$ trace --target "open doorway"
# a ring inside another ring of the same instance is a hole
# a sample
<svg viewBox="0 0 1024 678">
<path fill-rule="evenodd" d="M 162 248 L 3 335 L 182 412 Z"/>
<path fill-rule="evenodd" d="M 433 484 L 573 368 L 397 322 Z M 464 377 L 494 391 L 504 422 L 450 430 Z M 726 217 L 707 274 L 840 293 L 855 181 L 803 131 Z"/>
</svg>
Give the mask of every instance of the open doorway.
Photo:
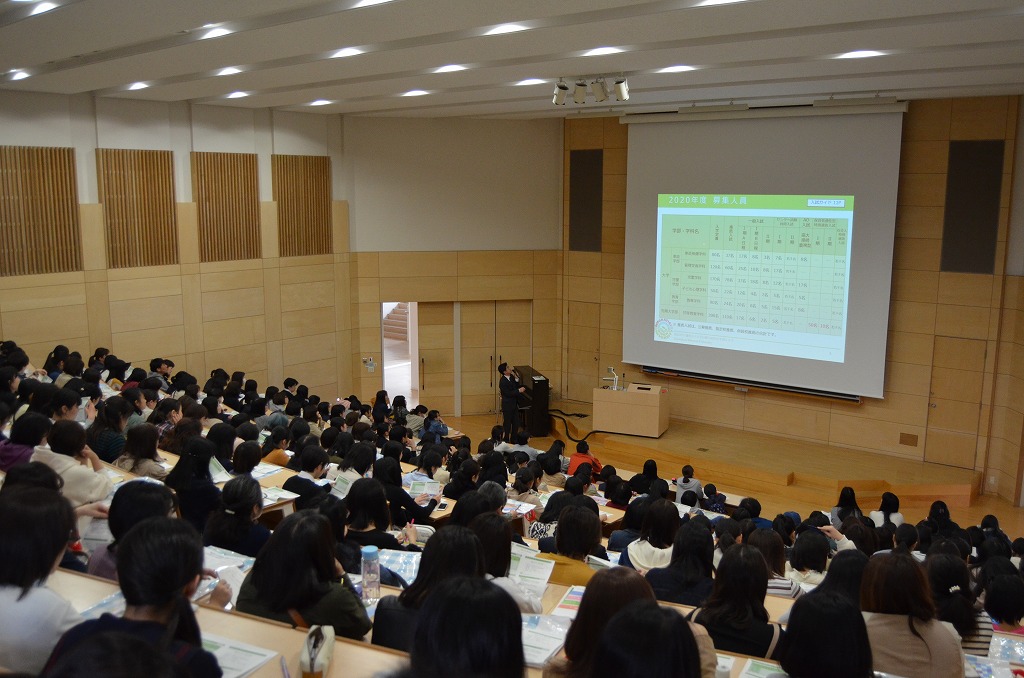
<svg viewBox="0 0 1024 678">
<path fill-rule="evenodd" d="M 381 308 L 382 352 L 383 386 L 392 399 L 397 395 L 405 395 L 409 409 L 418 404 L 418 362 L 413 358 L 418 355 L 418 331 L 417 304 L 413 302 L 382 302 Z"/>
</svg>

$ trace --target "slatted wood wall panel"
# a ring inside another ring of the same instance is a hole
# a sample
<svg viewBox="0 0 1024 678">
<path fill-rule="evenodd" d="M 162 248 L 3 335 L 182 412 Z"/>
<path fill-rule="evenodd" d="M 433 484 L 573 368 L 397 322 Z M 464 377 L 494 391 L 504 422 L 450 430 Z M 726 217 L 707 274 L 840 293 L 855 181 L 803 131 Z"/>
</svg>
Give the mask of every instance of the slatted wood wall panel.
<svg viewBox="0 0 1024 678">
<path fill-rule="evenodd" d="M 261 250 L 257 154 L 191 152 L 193 199 L 197 203 L 200 258 L 202 262 L 242 260 L 261 258 Z"/>
<path fill-rule="evenodd" d="M 277 204 L 280 251 L 280 256 L 301 256 L 331 253 L 331 158 L 323 156 L 272 155 L 273 197 Z"/>
<path fill-rule="evenodd" d="M 107 260 L 109 268 L 120 268 L 179 264 L 172 152 L 118 149 L 96 149 L 99 197 L 104 208 Z"/>
<path fill-rule="evenodd" d="M 0 276 L 28 275 L 82 270 L 82 246 L 74 148 L 9 147 L 0 147 Z"/>
</svg>

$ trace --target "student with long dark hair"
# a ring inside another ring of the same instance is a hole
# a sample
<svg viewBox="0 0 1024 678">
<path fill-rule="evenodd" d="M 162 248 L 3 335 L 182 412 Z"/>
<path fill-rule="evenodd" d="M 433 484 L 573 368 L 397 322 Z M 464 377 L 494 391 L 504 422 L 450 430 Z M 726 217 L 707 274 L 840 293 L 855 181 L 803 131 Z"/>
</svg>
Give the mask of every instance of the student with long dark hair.
<svg viewBox="0 0 1024 678">
<path fill-rule="evenodd" d="M 830 552 L 830 548 L 827 537 L 817 529 L 811 528 L 800 532 L 797 536 L 787 566 L 786 577 L 800 584 L 819 584 L 824 578 Z"/>
<path fill-rule="evenodd" d="M 669 678 L 698 678 L 702 675 L 699 651 L 690 627 L 685 619 L 676 611 L 663 608 L 652 601 L 633 601 L 610 619 L 599 641 L 592 678 L 646 678 L 651 675 Z"/>
<path fill-rule="evenodd" d="M 169 438 L 170 433 L 182 417 L 182 410 L 180 402 L 175 398 L 168 397 L 160 401 L 148 418 L 147 422 L 157 427 L 159 440 L 158 444 L 166 444 L 163 442 Z"/>
<path fill-rule="evenodd" d="M 149 518 L 174 516 L 177 506 L 177 501 L 173 492 L 162 484 L 136 480 L 124 483 L 118 487 L 110 504 L 108 519 L 108 527 L 113 538 L 112 543 L 95 551 L 89 560 L 88 567 L 89 574 L 117 582 L 117 548 L 122 538 L 137 524 Z"/>
<path fill-rule="evenodd" d="M 443 489 L 442 493 L 446 498 L 457 500 L 467 492 L 477 489 L 480 472 L 480 468 L 477 462 L 471 459 L 467 459 L 461 463 L 451 480 Z"/>
<path fill-rule="evenodd" d="M 621 610 L 634 601 L 656 602 L 655 596 L 648 582 L 635 571 L 627 568 L 610 568 L 596 573 L 587 586 L 577 614 L 566 637 L 564 648 L 564 657 L 555 658 L 545 669 L 545 675 L 569 678 L 589 678 L 595 670 L 596 659 L 600 649 L 602 634 L 610 620 Z M 703 675 L 713 675 L 717 661 L 714 647 L 705 629 L 690 622 L 691 637 L 695 640 Z M 657 652 L 668 651 L 668 646 L 658 647 Z"/>
<path fill-rule="evenodd" d="M 666 567 L 672 559 L 672 548 L 676 533 L 680 525 L 680 517 L 675 504 L 667 499 L 658 499 L 651 503 L 644 518 L 639 539 L 629 544 L 620 557 L 619 565 L 632 567 L 644 575 L 651 569 Z"/>
<path fill-rule="evenodd" d="M 87 643 L 100 634 L 114 632 L 138 637 L 171 656 L 175 662 L 195 678 L 215 678 L 223 675 L 215 657 L 202 648 L 200 630 L 192 609 L 190 598 L 199 585 L 203 563 L 203 548 L 199 536 L 192 527 L 180 520 L 169 518 L 151 518 L 133 527 L 119 545 L 118 581 L 127 605 L 121 618 L 106 613 L 97 619 L 84 622 L 64 634 L 47 663 L 52 666 L 81 643 Z"/>
<path fill-rule="evenodd" d="M 987 656 L 992 635 L 992 620 L 985 611 L 975 609 L 976 597 L 970 586 L 970 577 L 966 563 L 960 557 L 948 554 L 935 554 L 928 557 L 925 564 L 930 588 L 936 609 L 937 618 L 941 621 L 951 623 L 961 638 L 961 644 L 965 653 L 980 656 Z"/>
<path fill-rule="evenodd" d="M 404 527 L 399 540 L 388 532 L 391 526 L 392 520 L 383 486 L 375 479 L 362 478 L 351 485 L 345 500 L 349 515 L 348 539 L 362 546 L 372 545 L 380 549 L 409 550 L 418 551 L 415 526 L 410 524 Z"/>
<path fill-rule="evenodd" d="M 149 423 L 143 423 L 129 430 L 126 437 L 126 441 L 122 454 L 114 463 L 116 467 L 134 474 L 146 476 L 159 480 L 165 480 L 169 471 L 162 465 L 163 459 L 158 452 L 159 431 L 157 427 Z"/>
<path fill-rule="evenodd" d="M 209 430 L 206 437 L 210 442 L 214 443 L 216 448 L 215 457 L 220 463 L 226 471 L 231 472 L 233 468 L 231 459 L 234 451 L 236 436 L 235 428 L 228 423 L 218 422 L 213 425 Z"/>
<path fill-rule="evenodd" d="M 553 583 L 567 586 L 580 585 L 585 586 L 595 572 L 586 563 L 586 557 L 601 545 L 601 524 L 599 516 L 586 507 L 578 505 L 569 505 L 563 509 L 559 515 L 555 537 L 557 553 L 541 553 L 538 557 L 555 561 L 550 580 Z"/>
<path fill-rule="evenodd" d="M 182 518 L 187 521 L 201 534 L 210 513 L 219 506 L 221 490 L 213 483 L 209 468 L 210 460 L 215 454 L 215 445 L 199 436 L 188 439 L 177 463 L 165 479 L 165 484 L 177 493 Z"/>
<path fill-rule="evenodd" d="M 384 457 L 373 463 L 373 477 L 381 483 L 389 504 L 393 525 L 403 529 L 410 521 L 426 524 L 439 500 L 439 495 L 435 496 L 420 494 L 414 499 L 402 485 L 401 469 L 398 462 L 394 458 Z"/>
<path fill-rule="evenodd" d="M 769 622 L 769 615 L 764 606 L 769 573 L 764 559 L 758 550 L 745 544 L 738 544 L 728 549 L 722 559 L 717 571 L 712 594 L 703 606 L 693 612 L 692 620 L 706 627 L 718 650 L 760 657 L 776 657 L 780 640 L 785 634 L 778 624 Z"/>
<path fill-rule="evenodd" d="M 869 516 L 877 528 L 885 525 L 892 525 L 897 528 L 904 523 L 904 516 L 899 512 L 900 505 L 898 496 L 891 492 L 883 492 L 880 504 L 878 511 L 871 511 Z"/>
<path fill-rule="evenodd" d="M 257 522 L 263 507 L 262 489 L 258 482 L 249 475 L 235 476 L 224 485 L 221 495 L 222 505 L 209 516 L 203 536 L 205 545 L 215 546 L 248 556 L 255 557 L 270 537 L 270 530 Z"/>
<path fill-rule="evenodd" d="M 713 554 L 714 546 L 710 531 L 704 526 L 695 521 L 688 521 L 677 530 L 673 545 L 671 562 L 665 567 L 652 569 L 646 573 L 646 577 L 659 600 L 686 605 L 697 606 L 703 604 L 713 589 Z"/>
<path fill-rule="evenodd" d="M 745 543 L 759 550 L 765 559 L 769 569 L 768 595 L 793 599 L 801 595 L 803 591 L 799 584 L 785 576 L 787 561 L 782 537 L 774 530 L 760 528 L 755 530 L 744 539 Z"/>
<path fill-rule="evenodd" d="M 470 576 L 483 578 L 485 571 L 482 547 L 478 538 L 470 529 L 459 526 L 445 526 L 436 532 L 425 545 L 415 581 L 398 596 L 385 596 L 379 601 L 374 619 L 373 644 L 408 651 L 411 647 L 420 610 L 425 600 L 441 582 L 456 576 Z"/>
<path fill-rule="evenodd" d="M 480 541 L 485 564 L 485 577 L 502 588 L 515 600 L 521 612 L 531 614 L 540 614 L 542 610 L 541 599 L 508 576 L 511 563 L 511 548 L 513 533 L 510 522 L 500 515 L 489 512 L 477 516 L 470 522 L 469 527 L 477 536 Z"/>
<path fill-rule="evenodd" d="M 851 486 L 844 486 L 841 491 L 836 505 L 831 509 L 830 520 L 832 525 L 837 529 L 841 529 L 843 524 L 847 517 L 852 516 L 861 517 L 863 514 L 857 503 L 855 491 Z"/>
<path fill-rule="evenodd" d="M 46 579 L 57 568 L 75 525 L 74 513 L 70 503 L 57 492 L 39 487 L 5 487 L 0 494 L 0 665 L 11 670 L 34 674 L 40 670 L 60 637 L 82 619 L 69 602 L 45 586 Z"/>
<path fill-rule="evenodd" d="M 243 582 L 237 601 L 239 611 L 302 627 L 319 624 L 332 626 L 338 636 L 359 639 L 372 627 L 359 596 L 335 556 L 335 539 L 329 520 L 318 512 L 303 510 L 288 516 L 281 522 L 257 557 L 252 569 Z"/>
<path fill-rule="evenodd" d="M 858 607 L 845 597 L 837 593 L 816 591 L 797 600 L 792 607 L 785 635 L 779 643 L 778 660 L 788 676 L 792 678 L 816 678 L 823 675 L 832 678 L 869 678 L 873 677 L 871 648 L 864 620 Z"/>
<path fill-rule="evenodd" d="M 658 473 L 657 462 L 652 459 L 648 459 L 644 463 L 642 472 L 631 477 L 628 482 L 630 487 L 635 494 L 646 494 L 650 489 L 652 482 L 658 479 Z"/>
<path fill-rule="evenodd" d="M 562 510 L 572 502 L 573 495 L 565 490 L 556 492 L 550 496 L 544 510 L 536 520 L 529 525 L 527 536 L 532 539 L 539 539 L 555 535 L 558 520 Z"/>
<path fill-rule="evenodd" d="M 952 677 L 961 678 L 964 674 L 964 654 L 955 633 L 938 620 L 925 571 L 915 559 L 905 554 L 894 553 L 870 558 L 864 572 L 861 593 L 861 608 L 865 615 L 875 670 L 911 678 Z"/>
<path fill-rule="evenodd" d="M 446 676 L 473 676 L 493 678 L 520 678 L 524 675 L 525 665 L 522 641 L 522 620 L 514 602 L 502 589 L 479 577 L 463 576 L 449 578 L 439 583 L 423 604 L 411 643 L 409 675 L 419 678 L 442 678 Z"/>
</svg>

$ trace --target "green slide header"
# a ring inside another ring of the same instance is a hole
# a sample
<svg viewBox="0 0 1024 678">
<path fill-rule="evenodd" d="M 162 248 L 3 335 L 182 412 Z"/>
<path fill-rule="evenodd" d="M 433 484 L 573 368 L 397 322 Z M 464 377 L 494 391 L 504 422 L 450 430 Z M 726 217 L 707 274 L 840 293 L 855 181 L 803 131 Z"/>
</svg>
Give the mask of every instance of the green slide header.
<svg viewBox="0 0 1024 678">
<path fill-rule="evenodd" d="M 773 210 L 823 210 L 852 211 L 854 204 L 854 196 L 820 195 L 816 196 L 798 195 L 681 194 L 658 194 L 658 208 L 707 208 Z"/>
</svg>

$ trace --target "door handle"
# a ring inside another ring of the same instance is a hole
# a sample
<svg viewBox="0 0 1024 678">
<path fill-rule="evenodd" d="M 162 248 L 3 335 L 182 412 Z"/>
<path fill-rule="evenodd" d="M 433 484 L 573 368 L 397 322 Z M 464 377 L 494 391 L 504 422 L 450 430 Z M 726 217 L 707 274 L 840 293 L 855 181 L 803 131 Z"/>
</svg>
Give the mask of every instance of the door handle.
<svg viewBox="0 0 1024 678">
<path fill-rule="evenodd" d="M 421 382 L 420 391 L 425 390 L 425 373 L 424 375 L 425 367 L 425 360 L 421 356 L 421 365 L 420 370 Z"/>
<path fill-rule="evenodd" d="M 493 388 L 493 375 L 495 370 L 494 365 L 494 357 L 492 354 L 489 358 L 489 362 L 490 370 L 489 368 L 490 378 L 490 387 Z"/>
</svg>

